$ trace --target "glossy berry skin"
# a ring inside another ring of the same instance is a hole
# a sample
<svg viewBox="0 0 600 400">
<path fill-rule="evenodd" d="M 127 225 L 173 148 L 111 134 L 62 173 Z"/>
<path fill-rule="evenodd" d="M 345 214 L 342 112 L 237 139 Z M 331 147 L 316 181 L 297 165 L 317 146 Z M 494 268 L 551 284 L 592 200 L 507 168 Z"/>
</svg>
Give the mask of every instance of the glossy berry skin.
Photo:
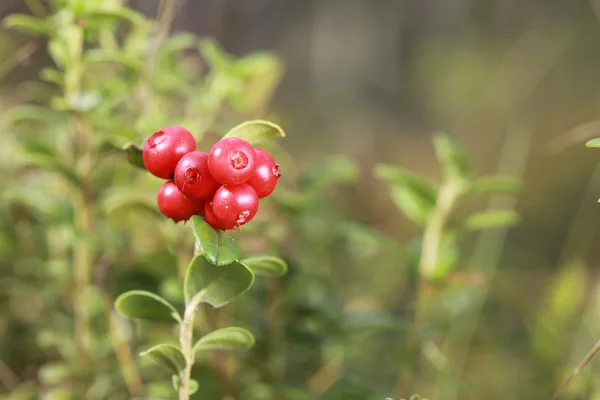
<svg viewBox="0 0 600 400">
<path fill-rule="evenodd" d="M 273 192 L 278 182 L 278 180 L 281 175 L 279 172 L 279 164 L 276 163 L 271 155 L 266 151 L 262 149 L 254 149 L 257 157 L 257 163 L 255 172 L 251 178 L 247 182 L 257 193 L 260 199 L 266 197 Z"/>
<path fill-rule="evenodd" d="M 174 181 L 178 189 L 186 196 L 201 199 L 206 199 L 212 196 L 221 185 L 213 179 L 209 172 L 207 164 L 208 157 L 208 153 L 197 151 L 193 151 L 183 156 L 178 162 L 174 172 Z"/>
<path fill-rule="evenodd" d="M 145 166 L 148 171 L 159 178 L 170 179 L 173 174 L 179 160 L 186 154 L 196 149 L 196 143 L 194 138 L 188 130 L 182 127 L 176 126 L 168 126 L 153 134 L 145 143 L 143 149 L 143 161 Z"/>
<path fill-rule="evenodd" d="M 218 189 L 213 198 L 212 202 L 212 206 L 215 216 L 225 224 L 228 225 L 241 226 L 252 220 L 259 208 L 259 199 L 255 190 L 247 184 L 239 184 L 237 185 L 225 185 Z"/>
<path fill-rule="evenodd" d="M 236 228 L 238 224 L 232 223 L 234 224 L 228 224 L 218 219 L 214 213 L 212 205 L 212 201 L 206 201 L 204 209 L 204 217 L 206 221 L 209 225 L 215 229 L 222 230 L 231 230 Z"/>
<path fill-rule="evenodd" d="M 227 138 L 221 140 L 214 145 L 209 153 L 208 166 L 210 173 L 215 180 L 222 184 L 231 185 L 243 183 L 250 179 L 254 173 L 256 166 L 256 155 L 255 151 L 247 141 L 239 138 Z"/>
<path fill-rule="evenodd" d="M 158 207 L 162 214 L 176 222 L 189 220 L 194 215 L 200 214 L 204 209 L 205 200 L 199 200 L 184 196 L 177 188 L 175 184 L 172 181 L 168 181 L 163 184 L 158 193 L 157 199 Z"/>
</svg>

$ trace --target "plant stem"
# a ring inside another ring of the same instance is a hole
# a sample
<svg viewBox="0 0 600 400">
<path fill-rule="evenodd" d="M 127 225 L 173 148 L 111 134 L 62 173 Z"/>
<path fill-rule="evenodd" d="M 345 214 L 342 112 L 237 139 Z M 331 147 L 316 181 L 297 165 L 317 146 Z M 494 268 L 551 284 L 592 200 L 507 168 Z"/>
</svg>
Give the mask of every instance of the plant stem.
<svg viewBox="0 0 600 400">
<path fill-rule="evenodd" d="M 180 334 L 179 339 L 181 349 L 186 361 L 186 365 L 184 369 L 180 374 L 179 391 L 179 400 L 189 400 L 190 395 L 189 391 L 190 387 L 190 380 L 191 372 L 195 359 L 195 355 L 193 349 L 193 340 L 194 320 L 196 312 L 202 298 L 197 293 L 190 301 L 186 308 L 183 320 L 180 327 Z"/>
<path fill-rule="evenodd" d="M 581 371 L 591 360 L 597 353 L 600 349 L 600 341 L 598 341 L 583 359 L 572 372 L 570 375 L 557 391 L 552 398 L 552 400 L 558 400 L 564 391 L 570 383 Z"/>
<path fill-rule="evenodd" d="M 439 191 L 435 207 L 428 221 L 423 239 L 422 252 L 419 267 L 419 271 L 422 278 L 430 277 L 435 270 L 438 263 L 439 253 L 445 227 L 448 219 L 464 189 L 464 184 L 462 180 L 452 179 L 442 184 Z"/>
</svg>

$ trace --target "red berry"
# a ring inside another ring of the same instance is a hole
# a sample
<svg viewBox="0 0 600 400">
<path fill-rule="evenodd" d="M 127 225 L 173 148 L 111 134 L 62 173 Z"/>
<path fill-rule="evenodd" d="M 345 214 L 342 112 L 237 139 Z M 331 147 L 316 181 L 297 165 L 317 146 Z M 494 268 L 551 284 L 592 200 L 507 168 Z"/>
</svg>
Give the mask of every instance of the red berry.
<svg viewBox="0 0 600 400">
<path fill-rule="evenodd" d="M 146 142 L 143 149 L 143 161 L 146 169 L 154 175 L 161 178 L 168 179 L 172 176 L 179 160 L 186 154 L 196 149 L 196 143 L 194 138 L 188 130 L 182 127 L 176 126 L 168 126 L 153 134 Z"/>
<path fill-rule="evenodd" d="M 257 163 L 255 172 L 247 183 L 249 185 L 255 190 L 260 198 L 266 197 L 273 192 L 278 182 L 278 180 L 281 175 L 279 172 L 279 166 L 268 152 L 262 149 L 254 149 L 257 157 Z"/>
<path fill-rule="evenodd" d="M 169 181 L 163 184 L 158 193 L 157 200 L 158 206 L 162 214 L 176 222 L 189 220 L 194 215 L 200 214 L 204 209 L 204 200 L 199 200 L 184 196 L 177 188 L 173 182 Z"/>
<path fill-rule="evenodd" d="M 217 190 L 212 201 L 212 207 L 216 217 L 228 225 L 240 226 L 250 221 L 255 215 L 259 207 L 259 199 L 255 190 L 247 184 L 240 184 L 238 185 L 231 185 L 223 186 Z"/>
<path fill-rule="evenodd" d="M 245 140 L 238 138 L 227 138 L 221 140 L 214 145 L 210 152 L 208 160 L 208 167 L 211 174 L 218 183 L 231 185 L 243 183 L 252 177 L 256 167 L 256 153 L 250 144 Z"/>
<path fill-rule="evenodd" d="M 201 199 L 205 199 L 211 197 L 221 185 L 213 179 L 209 172 L 207 164 L 208 153 L 197 151 L 193 151 L 183 156 L 179 161 L 175 169 L 174 176 L 174 181 L 178 189 L 186 196 Z"/>
<path fill-rule="evenodd" d="M 214 213 L 212 205 L 212 201 L 206 201 L 204 209 L 204 217 L 207 223 L 215 229 L 222 230 L 231 230 L 236 228 L 237 224 L 227 224 L 219 219 L 217 217 Z"/>
</svg>

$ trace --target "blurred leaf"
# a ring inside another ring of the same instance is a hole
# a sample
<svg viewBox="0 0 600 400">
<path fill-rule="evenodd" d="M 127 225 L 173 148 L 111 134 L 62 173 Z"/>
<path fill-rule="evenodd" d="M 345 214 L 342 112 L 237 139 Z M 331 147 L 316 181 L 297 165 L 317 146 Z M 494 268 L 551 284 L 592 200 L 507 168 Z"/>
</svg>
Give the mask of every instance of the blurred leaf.
<svg viewBox="0 0 600 400">
<path fill-rule="evenodd" d="M 149 196 L 147 191 L 141 190 L 132 186 L 127 187 L 118 187 L 109 189 L 104 192 L 100 204 L 101 208 L 106 215 L 109 215 L 119 209 L 126 207 L 144 208 L 157 215 L 161 215 L 156 205 L 156 201 L 154 196 Z"/>
<path fill-rule="evenodd" d="M 37 399 L 38 392 L 38 388 L 35 382 L 25 382 L 20 384 L 17 388 L 14 388 L 8 396 L 3 399 L 7 400 L 32 400 Z"/>
<path fill-rule="evenodd" d="M 438 160 L 442 165 L 447 176 L 450 177 L 461 178 L 466 176 L 469 171 L 469 156 L 465 148 L 454 138 L 444 133 L 437 133 L 434 138 L 434 144 L 436 153 Z"/>
<path fill-rule="evenodd" d="M 287 264 L 281 259 L 277 257 L 266 255 L 261 255 L 259 256 L 254 256 L 245 258 L 239 261 L 246 266 L 256 275 L 270 276 L 275 277 L 284 275 L 287 272 L 288 268 Z"/>
<path fill-rule="evenodd" d="M 162 41 L 157 51 L 156 59 L 167 59 L 170 57 L 177 57 L 176 53 L 183 51 L 187 49 L 192 48 L 197 46 L 199 40 L 197 36 L 193 34 L 187 33 L 176 33 Z"/>
<path fill-rule="evenodd" d="M 186 365 L 185 357 L 179 348 L 176 346 L 168 344 L 159 344 L 141 353 L 140 356 L 148 356 L 160 365 L 174 374 L 178 374 L 185 369 Z"/>
<path fill-rule="evenodd" d="M 250 332 L 245 329 L 237 327 L 225 327 L 227 328 L 218 329 L 207 334 L 200 338 L 195 344 L 193 348 L 194 352 L 216 350 L 235 350 L 246 351 L 251 349 L 255 342 L 254 336 Z"/>
<path fill-rule="evenodd" d="M 193 394 L 196 393 L 199 388 L 199 382 L 194 379 L 190 379 L 188 389 L 189 394 Z M 172 383 L 175 390 L 179 390 L 179 385 L 180 379 L 178 375 L 173 375 L 172 378 Z"/>
<path fill-rule="evenodd" d="M 38 376 L 40 380 L 43 384 L 53 386 L 58 384 L 65 380 L 72 378 L 76 375 L 76 373 L 69 364 L 63 362 L 47 363 L 41 367 L 38 372 Z"/>
<path fill-rule="evenodd" d="M 64 161 L 56 154 L 54 150 L 44 143 L 29 141 L 23 143 L 21 157 L 23 162 L 27 164 L 36 166 L 42 169 L 55 172 L 59 174 L 75 187 L 80 187 L 80 181 L 72 165 Z"/>
<path fill-rule="evenodd" d="M 181 323 L 181 317 L 174 307 L 164 299 L 154 293 L 138 290 L 134 290 L 121 294 L 115 301 L 115 308 L 123 316 L 133 319 L 138 319 L 168 322 L 176 321 Z"/>
<path fill-rule="evenodd" d="M 278 137 L 285 137 L 285 132 L 278 125 L 268 121 L 258 120 L 247 121 L 231 129 L 224 137 L 225 138 L 235 137 L 243 139 L 249 142 L 250 144 L 255 145 L 265 140 L 272 139 Z"/>
<path fill-rule="evenodd" d="M 209 65 L 213 69 L 217 71 L 223 71 L 228 69 L 232 67 L 234 61 L 233 57 L 225 52 L 217 41 L 208 38 L 200 40 L 199 46 L 200 52 L 206 60 Z"/>
<path fill-rule="evenodd" d="M 146 18 L 141 14 L 130 8 L 126 7 L 117 7 L 112 9 L 108 9 L 108 8 L 96 10 L 86 15 L 87 18 L 96 19 L 118 19 L 125 20 L 133 24 L 138 25 L 142 24 L 146 22 Z"/>
<path fill-rule="evenodd" d="M 469 193 L 474 194 L 499 194 L 516 195 L 521 191 L 522 185 L 518 179 L 508 176 L 492 176 L 488 177 L 478 178 L 471 182 L 469 189 Z"/>
<path fill-rule="evenodd" d="M 589 148 L 600 148 L 600 138 L 595 138 L 586 142 L 585 146 Z"/>
<path fill-rule="evenodd" d="M 386 181 L 391 184 L 391 197 L 396 206 L 409 218 L 421 226 L 425 225 L 436 203 L 437 191 L 433 185 L 409 171 L 403 168 L 382 164 L 377 164 L 374 171 L 376 177 Z"/>
<path fill-rule="evenodd" d="M 196 242 L 199 247 L 202 254 L 211 262 L 217 265 L 225 265 L 237 260 L 239 253 L 239 249 L 235 240 L 229 236 L 223 231 L 213 229 L 201 216 L 195 216 L 191 218 L 192 224 L 192 228 Z"/>
<path fill-rule="evenodd" d="M 207 303 L 216 308 L 222 307 L 249 289 L 254 281 L 254 275 L 247 267 L 238 262 L 233 262 L 227 265 L 221 266 L 214 265 L 206 259 L 202 254 L 194 257 L 187 269 L 185 279 L 184 286 L 186 301 L 189 303 L 193 297 L 198 296 L 201 302 Z"/>
<path fill-rule="evenodd" d="M 443 235 L 439 250 L 438 261 L 435 268 L 427 278 L 442 280 L 446 278 L 452 272 L 453 272 L 459 260 L 460 250 L 458 243 L 458 238 L 456 233 L 452 231 L 446 231 Z"/>
<path fill-rule="evenodd" d="M 489 229 L 502 227 L 506 227 L 518 224 L 520 221 L 520 216 L 515 210 L 491 210 L 489 211 L 484 211 L 470 216 L 463 222 L 463 229 L 470 231 Z"/>
<path fill-rule="evenodd" d="M 301 177 L 302 185 L 306 190 L 318 191 L 335 184 L 348 183 L 353 183 L 358 179 L 360 172 L 357 164 L 349 158 L 350 157 L 334 155 L 314 165 Z"/>
<path fill-rule="evenodd" d="M 104 63 L 115 63 L 120 64 L 134 71 L 138 71 L 142 69 L 143 65 L 142 61 L 122 51 L 111 51 L 103 49 L 92 49 L 85 52 L 83 59 L 84 62 L 89 64 Z"/>
<path fill-rule="evenodd" d="M 132 143 L 124 145 L 122 149 L 127 153 L 129 163 L 139 168 L 146 170 L 146 168 L 143 159 L 143 153 L 141 148 Z"/>
<path fill-rule="evenodd" d="M 48 20 L 33 17 L 29 15 L 21 14 L 12 14 L 3 19 L 3 25 L 9 29 L 13 29 L 21 32 L 33 35 L 45 35 L 50 32 L 51 26 Z"/>
<path fill-rule="evenodd" d="M 56 125 L 64 120 L 63 115 L 54 110 L 47 107 L 32 105 L 23 105 L 21 106 L 13 107 L 6 111 L 4 118 L 7 125 L 15 125 L 22 122 L 32 121 L 52 126 L 52 125 Z"/>
<path fill-rule="evenodd" d="M 403 328 L 404 323 L 392 314 L 386 313 L 371 313 L 367 314 L 355 314 L 349 315 L 344 318 L 344 331 L 349 334 L 353 334 L 369 332 L 373 332 L 394 331 Z"/>
<path fill-rule="evenodd" d="M 50 67 L 44 67 L 40 72 L 40 78 L 43 80 L 60 86 L 64 84 L 64 76 L 61 72 L 54 68 Z"/>
</svg>

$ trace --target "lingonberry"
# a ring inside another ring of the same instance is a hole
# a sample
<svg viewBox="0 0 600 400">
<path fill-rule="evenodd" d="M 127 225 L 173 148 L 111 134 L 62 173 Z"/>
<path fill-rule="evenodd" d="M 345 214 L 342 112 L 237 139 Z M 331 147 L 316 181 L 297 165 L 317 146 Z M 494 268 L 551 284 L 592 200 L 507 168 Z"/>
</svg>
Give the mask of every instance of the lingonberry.
<svg viewBox="0 0 600 400">
<path fill-rule="evenodd" d="M 221 140 L 214 145 L 211 150 L 208 159 L 208 167 L 211 174 L 216 181 L 222 184 L 230 185 L 243 183 L 250 179 L 254 172 L 256 167 L 256 153 L 250 144 L 245 140 L 238 138 L 227 138 Z"/>
<path fill-rule="evenodd" d="M 178 162 L 184 155 L 196 149 L 196 143 L 194 138 L 188 130 L 179 126 L 168 126 L 153 134 L 145 143 L 143 150 L 143 161 L 147 170 L 156 176 L 165 179 L 171 178 Z"/>
<path fill-rule="evenodd" d="M 194 215 L 200 214 L 204 209 L 204 200 L 199 200 L 184 196 L 177 188 L 172 181 L 168 181 L 163 184 L 158 193 L 157 198 L 158 207 L 162 214 L 176 222 L 189 220 Z"/>
<path fill-rule="evenodd" d="M 207 200 L 205 204 L 204 211 L 204 217 L 207 223 L 215 229 L 222 230 L 231 230 L 237 227 L 237 224 L 233 223 L 234 224 L 227 224 L 221 220 L 217 218 L 217 217 L 214 213 L 211 200 Z"/>
<path fill-rule="evenodd" d="M 186 196 L 201 199 L 205 199 L 211 197 L 221 185 L 213 179 L 209 172 L 207 164 L 208 153 L 197 151 L 193 151 L 183 156 L 177 164 L 174 174 L 174 181 L 178 189 Z"/>
<path fill-rule="evenodd" d="M 225 185 L 218 189 L 213 198 L 212 202 L 212 206 L 215 216 L 225 224 L 228 225 L 240 226 L 250 221 L 255 215 L 259 207 L 259 199 L 255 190 L 247 184 L 240 184 L 236 185 Z"/>
<path fill-rule="evenodd" d="M 271 155 L 266 151 L 262 149 L 255 149 L 257 160 L 256 169 L 254 174 L 247 182 L 257 193 L 260 199 L 266 197 L 273 192 L 278 182 L 280 176 L 279 169 L 279 164 L 276 163 Z"/>
</svg>

